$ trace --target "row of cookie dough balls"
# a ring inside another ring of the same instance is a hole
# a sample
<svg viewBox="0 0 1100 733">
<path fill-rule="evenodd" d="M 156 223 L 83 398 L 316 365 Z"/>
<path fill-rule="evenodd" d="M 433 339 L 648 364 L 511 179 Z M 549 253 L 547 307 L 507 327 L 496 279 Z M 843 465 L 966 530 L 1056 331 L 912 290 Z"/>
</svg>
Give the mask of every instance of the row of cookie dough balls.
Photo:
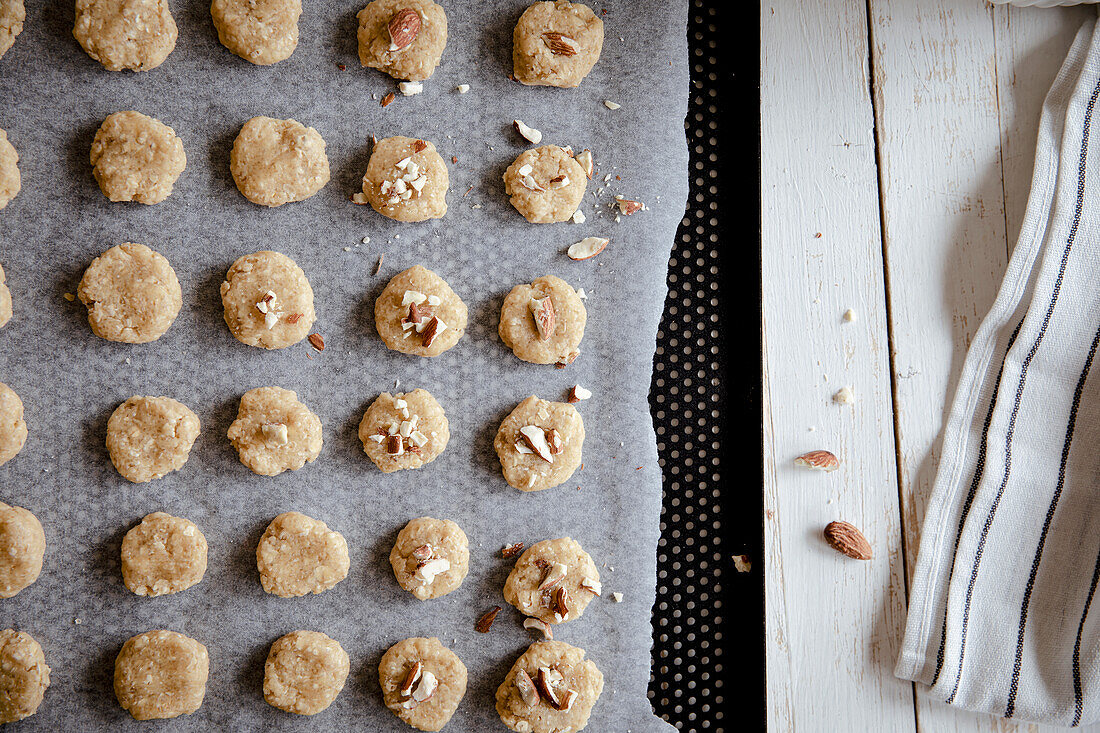
<svg viewBox="0 0 1100 733">
<path fill-rule="evenodd" d="M 513 32 L 513 78 L 525 84 L 576 88 L 600 57 L 604 38 L 603 21 L 586 5 L 558 0 L 534 3 L 521 16 Z M 167 0 L 76 0 L 73 34 L 89 56 L 111 71 L 147 71 L 162 64 L 174 48 L 179 34 Z M 417 81 L 429 78 L 440 62 L 448 37 L 447 16 L 442 7 L 431 0 L 374 0 L 358 13 L 358 52 L 362 66 L 378 69 L 397 79 Z M 257 65 L 270 65 L 288 58 L 298 46 L 302 0 L 212 0 L 210 12 L 221 43 L 231 52 Z M 23 0 L 0 0 L 0 58 L 13 44 L 23 27 L 26 15 Z"/>
<path fill-rule="evenodd" d="M 503 723 L 517 733 L 551 733 L 583 730 L 603 689 L 603 675 L 582 649 L 560 641 L 534 642 L 515 662 L 496 692 L 496 707 Z M 210 667 L 209 651 L 201 642 L 177 632 L 161 629 L 138 634 L 125 642 L 115 660 L 114 691 L 119 704 L 137 720 L 169 719 L 196 712 L 203 704 Z M 436 638 L 412 637 L 390 646 L 379 663 L 378 676 L 385 705 L 405 723 L 424 732 L 444 729 L 465 696 L 468 671 L 458 656 Z M 343 689 L 350 670 L 350 658 L 338 641 L 319 631 L 297 630 L 280 637 L 271 646 L 264 667 L 263 693 L 265 701 L 280 710 L 301 715 L 316 715 L 329 707 Z M 36 713 L 50 684 L 50 670 L 40 644 L 27 632 L 7 629 L 0 632 L 0 724 L 22 720 Z"/>
<path fill-rule="evenodd" d="M 292 119 L 283 120 L 260 116 L 246 122 L 234 142 L 230 156 L 230 169 L 238 190 L 251 202 L 271 208 L 306 199 L 318 192 L 331 178 L 325 142 L 317 131 Z M 170 126 L 136 111 L 123 111 L 109 115 L 98 129 L 91 147 L 90 160 L 94 176 L 103 194 L 113 202 L 132 201 L 151 205 L 166 200 L 187 163 L 183 143 Z M 371 205 L 378 212 L 396 221 L 415 222 L 441 218 L 447 212 L 448 168 L 432 142 L 397 135 L 375 142 L 362 183 L 362 191 L 351 198 L 355 203 Z M 575 155 L 570 148 L 548 145 L 521 153 L 502 176 L 512 205 L 531 223 L 554 223 L 574 219 L 592 173 L 591 154 Z M 0 128 L 0 209 L 19 192 L 21 184 L 17 151 Z"/>
</svg>

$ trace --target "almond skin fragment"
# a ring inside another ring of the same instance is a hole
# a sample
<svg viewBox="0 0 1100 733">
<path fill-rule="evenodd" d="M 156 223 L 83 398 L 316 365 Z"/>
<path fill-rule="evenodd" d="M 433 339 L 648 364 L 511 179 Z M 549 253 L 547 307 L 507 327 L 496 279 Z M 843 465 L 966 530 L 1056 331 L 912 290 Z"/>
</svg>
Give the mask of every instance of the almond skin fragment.
<svg viewBox="0 0 1100 733">
<path fill-rule="evenodd" d="M 827 472 L 835 471 L 839 466 L 839 461 L 837 457 L 829 451 L 823 450 L 815 450 L 797 457 L 794 461 L 796 465 L 803 466 L 812 469 Z"/>
<path fill-rule="evenodd" d="M 554 593 L 553 598 L 552 610 L 564 620 L 568 617 L 570 611 L 569 606 L 570 599 L 568 593 L 564 587 L 558 587 Z"/>
<path fill-rule="evenodd" d="M 543 41 L 553 54 L 567 56 L 572 56 L 577 54 L 577 44 L 573 39 L 558 32 L 549 31 L 542 34 Z"/>
<path fill-rule="evenodd" d="M 839 552 L 851 558 L 859 560 L 870 560 L 872 556 L 872 549 L 870 543 L 856 527 L 844 521 L 833 521 L 824 528 L 824 536 L 829 545 Z"/>
<path fill-rule="evenodd" d="M 323 351 L 325 349 L 325 345 L 323 337 L 319 333 L 315 333 L 308 336 L 309 343 L 319 352 Z"/>
<path fill-rule="evenodd" d="M 501 551 L 501 556 L 506 559 L 514 557 L 523 551 L 525 547 L 524 542 L 518 542 L 503 547 Z"/>
<path fill-rule="evenodd" d="M 558 708 L 560 704 L 557 693 L 549 681 L 550 671 L 548 667 L 539 667 L 537 678 L 538 691 L 547 701 L 553 708 Z"/>
<path fill-rule="evenodd" d="M 422 673 L 422 663 L 416 660 L 410 668 L 402 685 L 399 691 L 401 696 L 410 696 Z"/>
<path fill-rule="evenodd" d="M 488 633 L 491 627 L 501 609 L 501 606 L 494 606 L 494 608 L 482 615 L 477 622 L 475 626 L 475 631 L 482 633 Z"/>
<path fill-rule="evenodd" d="M 391 39 L 390 51 L 395 51 L 403 49 L 413 42 L 418 34 L 421 27 L 421 19 L 417 12 L 410 8 L 403 8 L 395 13 L 391 18 L 388 24 L 388 29 Z"/>
<path fill-rule="evenodd" d="M 414 148 L 414 152 L 420 152 L 427 148 L 427 144 L 425 141 L 419 139 L 414 142 L 413 146 Z"/>
<path fill-rule="evenodd" d="M 422 345 L 426 348 L 431 346 L 441 329 L 440 328 L 441 322 L 437 317 L 433 316 L 422 333 Z"/>
<path fill-rule="evenodd" d="M 643 205 L 641 202 L 618 197 L 616 201 L 622 215 L 631 215 L 642 209 Z"/>
<path fill-rule="evenodd" d="M 530 307 L 541 342 L 542 341 L 547 341 L 553 336 L 556 325 L 556 311 L 551 297 L 547 296 L 540 299 L 531 299 L 530 303 Z"/>
<path fill-rule="evenodd" d="M 609 243 L 609 239 L 597 237 L 588 237 L 569 246 L 567 250 L 567 255 L 572 259 L 576 261 L 581 261 L 590 259 L 601 253 Z"/>
<path fill-rule="evenodd" d="M 391 104 L 395 100 L 395 95 L 392 91 L 383 97 L 380 103 L 380 105 L 384 108 Z"/>
</svg>

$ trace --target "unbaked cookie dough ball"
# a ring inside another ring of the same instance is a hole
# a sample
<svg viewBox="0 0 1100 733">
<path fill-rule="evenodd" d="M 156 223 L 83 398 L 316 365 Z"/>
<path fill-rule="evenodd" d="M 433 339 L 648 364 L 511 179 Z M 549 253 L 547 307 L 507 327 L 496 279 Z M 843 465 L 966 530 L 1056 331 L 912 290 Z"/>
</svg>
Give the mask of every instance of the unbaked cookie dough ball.
<svg viewBox="0 0 1100 733">
<path fill-rule="evenodd" d="M 572 218 L 585 194 L 587 176 L 582 166 L 560 146 L 548 145 L 527 150 L 520 154 L 504 173 L 503 180 L 512 205 L 531 223 L 554 223 L 567 221 Z"/>
<path fill-rule="evenodd" d="M 0 57 L 3 57 L 4 53 L 11 48 L 22 29 L 26 14 L 23 0 L 0 0 Z"/>
<path fill-rule="evenodd" d="M 316 631 L 298 630 L 285 635 L 272 644 L 266 661 L 263 687 L 264 697 L 269 704 L 284 711 L 304 715 L 314 715 L 329 707 L 343 688 L 350 669 L 349 657 L 338 642 L 325 634 Z"/>
<path fill-rule="evenodd" d="M 110 114 L 98 129 L 91 148 L 90 157 L 94 175 L 104 195 L 113 202 L 134 201 L 149 205 L 161 202 L 171 194 L 174 184 L 186 166 L 186 157 L 182 143 L 173 129 L 158 120 L 135 111 L 124 111 Z"/>
<path fill-rule="evenodd" d="M 45 548 L 45 537 L 41 523 L 31 512 L 21 507 L 0 503 L 0 598 L 11 598 L 36 581 L 41 571 Z"/>
<path fill-rule="evenodd" d="M 320 593 L 333 587 L 347 576 L 350 564 L 346 541 L 340 533 L 329 529 L 324 522 L 297 512 L 286 512 L 276 517 L 265 531 L 256 549 L 257 565 L 264 590 L 269 593 L 286 598 Z"/>
<path fill-rule="evenodd" d="M 576 290 L 563 280 L 555 276 L 542 276 L 528 284 L 521 284 L 512 289 L 503 302 L 498 332 L 502 341 L 521 360 L 537 364 L 553 364 L 563 367 L 573 362 L 579 355 L 579 346 L 583 336 L 587 318 L 586 309 Z"/>
<path fill-rule="evenodd" d="M 506 581 L 503 591 L 505 600 L 526 616 L 536 617 L 549 624 L 558 624 L 580 617 L 588 603 L 602 592 L 599 573 L 592 559 L 578 542 L 567 537 L 537 542 L 524 552 L 516 562 Z"/>
<path fill-rule="evenodd" d="M 18 167 L 19 157 L 14 147 L 9 141 L 5 130 L 0 129 L 0 209 L 4 208 L 19 192 L 21 187 L 21 179 Z"/>
<path fill-rule="evenodd" d="M 202 704 L 209 672 L 209 658 L 207 648 L 197 641 L 177 632 L 162 630 L 153 630 L 133 637 L 124 644 L 115 662 L 114 688 L 119 704 L 137 720 L 167 719 L 195 712 Z"/>
<path fill-rule="evenodd" d="M 451 520 L 441 520 L 428 517 L 422 517 L 410 521 L 400 532 L 390 554 L 390 561 L 396 578 L 401 587 L 421 600 L 437 598 L 456 590 L 461 584 L 468 572 L 469 564 L 468 540 L 461 528 Z"/>
<path fill-rule="evenodd" d="M 503 723 L 516 733 L 556 733 L 560 731 L 580 731 L 587 725 L 590 714 L 603 689 L 603 675 L 593 662 L 584 658 L 584 650 L 560 641 L 543 641 L 534 643 L 517 660 L 496 692 L 496 707 Z"/>
<path fill-rule="evenodd" d="M 237 417 L 226 434 L 239 454 L 241 462 L 258 475 L 273 476 L 288 470 L 296 470 L 317 458 L 323 445 L 322 426 L 319 417 L 298 400 L 296 392 L 278 387 L 271 386 L 251 389 L 242 396 Z"/>
<path fill-rule="evenodd" d="M 523 491 L 539 491 L 560 485 L 570 478 L 582 461 L 582 448 L 585 435 L 583 420 L 573 404 L 553 402 L 530 396 L 518 405 L 502 422 L 494 440 L 494 447 L 501 462 L 503 475 L 510 485 Z"/>
<path fill-rule="evenodd" d="M 22 720 L 36 713 L 50 684 L 50 669 L 46 663 L 42 647 L 29 633 L 6 629 L 0 632 L 0 724 Z"/>
<path fill-rule="evenodd" d="M 418 264 L 392 277 L 375 303 L 375 321 L 376 329 L 388 348 L 404 353 L 428 357 L 437 356 L 455 345 L 466 330 L 468 315 L 467 307 L 446 282 L 435 273 Z"/>
<path fill-rule="evenodd" d="M 24 446 L 28 433 L 27 425 L 24 419 L 24 407 L 20 397 L 7 385 L 0 382 L 0 466 L 15 457 Z"/>
<path fill-rule="evenodd" d="M 467 686 L 467 670 L 459 657 L 436 638 L 414 637 L 398 642 L 384 654 L 379 665 L 379 680 L 385 704 L 402 721 L 421 731 L 439 731 L 449 722 L 465 694 Z"/>
<path fill-rule="evenodd" d="M 208 546 L 204 535 L 193 522 L 160 511 L 145 516 L 141 522 L 126 533 L 121 546 L 121 564 L 124 583 L 129 590 L 140 596 L 154 597 L 183 591 L 201 581 L 207 567 Z"/>
<path fill-rule="evenodd" d="M 231 52 L 256 65 L 270 65 L 290 57 L 298 45 L 299 35 L 298 23 L 302 10 L 301 0 L 212 0 L 211 13 L 221 43 Z"/>
<path fill-rule="evenodd" d="M 378 212 L 394 220 L 405 222 L 417 222 L 443 217 L 447 210 L 446 197 L 449 184 L 448 169 L 432 142 L 406 137 L 391 137 L 376 142 L 362 184 L 363 193 L 354 195 L 352 200 L 359 204 L 368 203 Z"/>
<path fill-rule="evenodd" d="M 112 414 L 107 423 L 106 444 L 113 464 L 123 477 L 134 483 L 144 483 L 164 476 L 183 467 L 200 430 L 200 421 L 196 414 L 185 405 L 169 397 L 133 396 L 120 405 Z"/>
<path fill-rule="evenodd" d="M 358 434 L 367 455 L 381 471 L 388 473 L 404 469 L 417 469 L 435 459 L 445 448 L 449 440 L 449 425 L 443 409 L 436 399 L 426 390 L 417 389 L 407 393 L 382 393 L 366 410 L 359 426 Z"/>
<path fill-rule="evenodd" d="M 604 39 L 603 23 L 588 6 L 580 3 L 572 3 L 566 0 L 533 3 L 518 20 L 513 35 L 513 75 L 516 80 L 527 85 L 543 85 L 559 87 L 577 87 L 599 59 Z"/>
<path fill-rule="evenodd" d="M 170 11 L 168 0 L 76 0 L 73 35 L 90 57 L 99 62 L 109 71 L 131 70 L 136 71 L 147 71 L 160 65 L 173 50 L 178 36 L 178 30 Z"/>
<path fill-rule="evenodd" d="M 329 181 L 330 172 L 325 142 L 317 131 L 292 119 L 280 120 L 258 115 L 245 123 L 235 140 L 230 155 L 231 173 L 240 192 L 253 203 L 269 207 L 276 207 L 289 202 L 301 201 L 315 194 Z"/>
<path fill-rule="evenodd" d="M 147 343 L 159 339 L 173 323 L 182 305 L 182 291 L 175 272 L 165 257 L 145 245 L 127 242 L 111 248 L 95 259 L 84 273 L 76 294 L 88 309 L 89 324 L 96 335 L 107 340 L 126 343 Z"/>
<path fill-rule="evenodd" d="M 13 303 L 11 294 L 6 282 L 6 275 L 2 267 L 0 267 L 0 328 L 6 325 L 12 317 L 13 313 Z"/>
<path fill-rule="evenodd" d="M 292 259 L 278 252 L 262 251 L 240 257 L 231 266 L 221 287 L 225 321 L 234 337 L 243 343 L 268 349 L 280 349 L 294 344 L 306 337 L 316 317 L 314 309 L 313 292 L 305 273 Z"/>
<path fill-rule="evenodd" d="M 421 81 L 429 78 L 438 65 L 447 41 L 447 19 L 443 8 L 430 0 L 374 0 L 358 13 L 358 51 L 362 66 L 378 69 L 396 79 Z"/>
</svg>

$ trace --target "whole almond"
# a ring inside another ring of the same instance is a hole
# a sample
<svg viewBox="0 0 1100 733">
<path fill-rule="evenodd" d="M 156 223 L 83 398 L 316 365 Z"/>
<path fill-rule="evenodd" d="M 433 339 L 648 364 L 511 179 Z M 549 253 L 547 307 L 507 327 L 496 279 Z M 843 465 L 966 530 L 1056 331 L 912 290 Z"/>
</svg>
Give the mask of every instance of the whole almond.
<svg viewBox="0 0 1100 733">
<path fill-rule="evenodd" d="M 403 8 L 395 13 L 391 18 L 388 25 L 388 29 L 391 39 L 390 51 L 394 51 L 402 49 L 409 45 L 416 38 L 421 26 L 421 19 L 417 12 L 410 8 Z"/>
<path fill-rule="evenodd" d="M 839 466 L 839 461 L 837 457 L 829 451 L 823 450 L 815 450 L 797 457 L 794 461 L 796 465 L 804 466 L 808 468 L 828 472 L 835 471 Z"/>
<path fill-rule="evenodd" d="M 872 556 L 872 549 L 870 543 L 856 527 L 844 521 L 833 521 L 824 528 L 824 536 L 829 545 L 842 554 L 857 560 L 870 560 Z"/>
</svg>

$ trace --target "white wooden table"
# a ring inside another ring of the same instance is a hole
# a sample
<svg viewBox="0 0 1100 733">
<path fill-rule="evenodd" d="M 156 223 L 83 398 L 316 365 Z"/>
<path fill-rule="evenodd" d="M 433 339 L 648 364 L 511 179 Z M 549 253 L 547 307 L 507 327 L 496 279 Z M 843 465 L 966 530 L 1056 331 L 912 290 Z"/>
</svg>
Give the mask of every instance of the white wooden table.
<svg viewBox="0 0 1100 733">
<path fill-rule="evenodd" d="M 908 585 L 937 462 L 941 427 L 970 339 L 995 297 L 1026 206 L 1041 102 L 1079 26 L 1097 11 L 1091 8 L 1025 9 L 989 5 L 982 0 L 774 0 L 762 4 L 761 21 L 765 515 L 768 721 L 770 731 L 1007 731 L 1043 729 L 952 709 L 892 673 L 904 627 Z M 847 520 L 863 529 L 876 553 L 870 563 L 850 562 L 824 545 L 820 530 L 833 519 Z M 818 447 L 830 450 L 842 459 L 839 471 L 825 475 L 793 466 L 792 458 Z M 851 386 L 856 404 L 842 407 L 830 399 L 841 386 Z M 851 307 L 859 318 L 850 324 L 841 317 Z"/>
</svg>

